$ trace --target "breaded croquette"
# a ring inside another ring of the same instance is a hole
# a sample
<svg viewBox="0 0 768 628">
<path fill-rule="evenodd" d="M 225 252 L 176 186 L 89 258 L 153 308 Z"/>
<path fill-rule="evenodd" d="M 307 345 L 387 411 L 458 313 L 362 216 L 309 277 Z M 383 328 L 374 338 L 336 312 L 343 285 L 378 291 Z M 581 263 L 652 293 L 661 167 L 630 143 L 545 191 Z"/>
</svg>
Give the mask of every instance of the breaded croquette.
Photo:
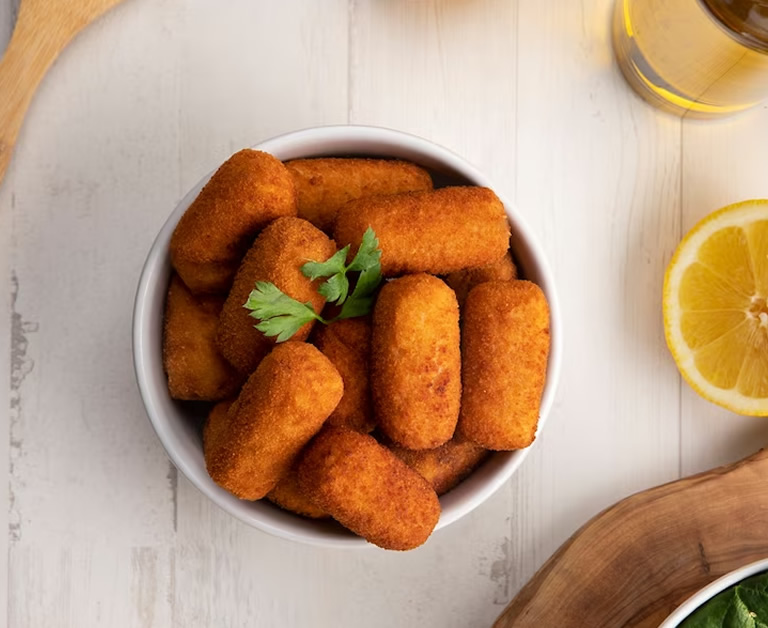
<svg viewBox="0 0 768 628">
<path fill-rule="evenodd" d="M 416 471 L 430 483 L 438 496 L 445 494 L 457 485 L 471 473 L 489 454 L 488 450 L 458 435 L 438 448 L 426 450 L 409 450 L 401 447 L 391 446 L 390 450 L 410 467 Z"/>
<path fill-rule="evenodd" d="M 228 424 L 219 436 L 206 450 L 206 465 L 211 478 L 222 487 L 241 499 L 256 500 L 268 494 L 293 465 L 300 451 L 321 427 L 343 395 L 343 383 L 340 375 L 327 358 L 314 346 L 299 342 L 287 342 L 276 346 L 261 362 L 245 384 L 239 396 L 227 413 Z"/>
<path fill-rule="evenodd" d="M 489 265 L 461 270 L 450 274 L 445 277 L 445 282 L 455 291 L 460 308 L 462 308 L 467 295 L 474 286 L 488 281 L 499 280 L 506 281 L 517 279 L 518 275 L 516 266 L 509 251 L 501 259 Z"/>
<path fill-rule="evenodd" d="M 292 467 L 280 480 L 275 486 L 267 495 L 267 499 L 285 510 L 310 518 L 327 518 L 329 515 L 311 501 L 304 493 L 299 485 L 296 467 Z"/>
<path fill-rule="evenodd" d="M 397 444 L 409 449 L 429 449 L 442 445 L 453 436 L 459 414 L 461 393 L 461 360 L 458 304 L 454 293 L 442 280 L 428 274 L 406 275 L 387 283 L 381 290 L 374 309 L 372 339 L 371 382 L 376 420 L 384 434 Z"/>
<path fill-rule="evenodd" d="M 229 410 L 237 399 L 228 399 L 215 404 L 209 413 L 203 429 L 203 445 L 204 457 L 207 459 L 209 455 L 218 445 L 229 426 Z"/>
<path fill-rule="evenodd" d="M 250 374 L 275 343 L 275 339 L 267 337 L 254 327 L 258 322 L 244 306 L 257 281 L 271 282 L 287 295 L 303 303 L 311 302 L 316 312 L 320 312 L 325 302 L 325 298 L 316 291 L 321 280 L 311 282 L 301 271 L 302 265 L 309 260 L 324 261 L 336 252 L 335 244 L 322 232 L 305 220 L 293 217 L 286 217 L 275 220 L 259 235 L 245 257 L 237 273 L 233 286 L 221 312 L 216 340 L 220 352 L 233 366 L 243 373 Z M 314 321 L 303 326 L 291 339 L 300 341 L 306 339 Z"/>
<path fill-rule="evenodd" d="M 352 245 L 353 250 L 358 247 L 367 228 L 372 227 L 380 243 L 382 273 L 387 276 L 421 272 L 445 274 L 464 269 L 486 265 L 497 261 L 506 253 L 509 243 L 509 227 L 503 204 L 490 189 L 478 187 L 449 187 L 432 191 L 363 198 L 346 204 L 339 210 L 334 230 L 334 237 L 339 246 Z"/>
<path fill-rule="evenodd" d="M 280 161 L 267 153 L 246 149 L 232 155 L 214 174 L 184 214 L 176 227 L 170 242 L 170 252 L 173 266 L 193 293 L 225 293 L 229 288 L 243 256 L 260 230 L 279 216 L 296 216 L 297 208 L 295 190 L 292 177 Z"/>
<path fill-rule="evenodd" d="M 348 201 L 368 196 L 397 194 L 402 192 L 432 190 L 431 176 L 420 167 L 406 161 L 351 158 L 315 158 L 294 160 L 285 164 L 294 179 L 297 195 L 299 217 L 306 219 L 322 230 L 329 232 L 333 227 L 338 209 Z"/>
<path fill-rule="evenodd" d="M 352 429 L 363 432 L 370 432 L 374 426 L 369 377 L 369 363 L 371 328 L 370 316 L 335 321 L 328 325 L 316 325 L 312 335 L 312 341 L 334 365 L 341 375 L 344 382 L 344 395 L 335 410 L 328 419 L 328 424 Z"/>
<path fill-rule="evenodd" d="M 549 307 L 545 296 L 539 286 L 527 281 L 495 281 L 480 284 L 470 291 L 463 308 L 462 349 L 463 391 L 459 424 L 459 433 L 483 447 L 494 450 L 511 450 L 527 447 L 532 443 L 536 435 L 542 391 L 544 387 L 550 343 L 549 326 Z"/>
<path fill-rule="evenodd" d="M 175 273 L 171 280 L 166 301 L 163 343 L 163 366 L 168 378 L 168 387 L 171 398 L 183 400 L 216 401 L 236 394 L 245 379 L 220 355 L 215 343 L 217 325 L 224 298 L 219 296 L 208 296 L 194 297 Z"/>
<path fill-rule="evenodd" d="M 300 486 L 306 495 L 343 525 L 372 543 L 386 549 L 407 550 L 424 544 L 439 520 L 440 505 L 436 494 L 427 481 L 370 436 L 343 428 L 326 426 L 313 440 L 300 459 L 298 470 Z"/>
</svg>

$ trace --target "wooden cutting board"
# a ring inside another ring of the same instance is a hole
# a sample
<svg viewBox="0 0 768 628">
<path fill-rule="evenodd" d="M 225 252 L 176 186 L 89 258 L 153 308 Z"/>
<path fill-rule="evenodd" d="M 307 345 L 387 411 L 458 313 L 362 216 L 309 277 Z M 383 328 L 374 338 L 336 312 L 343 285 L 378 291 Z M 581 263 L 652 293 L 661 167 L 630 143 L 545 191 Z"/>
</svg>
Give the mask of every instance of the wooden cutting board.
<svg viewBox="0 0 768 628">
<path fill-rule="evenodd" d="M 599 514 L 573 535 L 544 565 L 495 622 L 494 628 L 612 628 L 629 627 L 656 628 L 677 606 L 698 589 L 733 569 L 768 556 L 768 450 L 762 450 L 745 460 L 633 495 Z"/>
<path fill-rule="evenodd" d="M 21 0 L 17 21 L 11 40 L 0 62 L 0 184 L 3 179 L 6 170 L 25 115 L 36 89 L 48 69 L 67 44 L 85 27 L 122 0 Z"/>
</svg>

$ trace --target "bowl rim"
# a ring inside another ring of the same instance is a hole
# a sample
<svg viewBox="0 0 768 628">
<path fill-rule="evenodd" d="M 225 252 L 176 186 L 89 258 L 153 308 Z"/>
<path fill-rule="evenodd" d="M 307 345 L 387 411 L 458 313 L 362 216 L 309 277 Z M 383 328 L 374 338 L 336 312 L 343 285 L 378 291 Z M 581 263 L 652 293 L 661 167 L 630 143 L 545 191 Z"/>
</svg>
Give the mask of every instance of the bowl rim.
<svg viewBox="0 0 768 628">
<path fill-rule="evenodd" d="M 153 314 L 147 304 L 150 287 L 170 273 L 168 246 L 172 232 L 181 215 L 212 175 L 212 170 L 189 189 L 169 215 L 152 243 L 140 275 L 134 303 L 132 327 L 133 362 L 137 384 L 147 416 L 170 460 L 198 490 L 229 514 L 251 526 L 278 537 L 326 547 L 372 547 L 363 539 L 353 535 L 337 537 L 308 528 L 314 521 L 306 520 L 308 530 L 298 532 L 262 519 L 233 506 L 232 497 L 213 483 L 210 477 L 202 478 L 186 456 L 181 455 L 173 441 L 169 422 L 157 408 L 156 389 L 149 374 L 147 362 L 151 357 L 147 328 Z M 289 159 L 279 154 L 297 152 L 295 158 L 317 156 L 325 151 L 312 149 L 332 143 L 372 143 L 397 146 L 413 152 L 427 154 L 437 164 L 446 167 L 477 185 L 495 189 L 490 180 L 473 165 L 452 151 L 427 139 L 388 128 L 363 125 L 330 125 L 303 129 L 276 136 L 254 145 L 253 149 L 277 154 L 278 158 Z M 554 402 L 559 380 L 562 356 L 562 323 L 555 281 L 546 256 L 538 240 L 512 202 L 497 192 L 512 226 L 512 231 L 527 246 L 538 276 L 537 283 L 545 293 L 550 307 L 550 351 L 537 431 L 537 441 Z M 529 454 L 535 443 L 527 448 L 511 452 L 494 452 L 494 455 L 508 454 L 507 458 L 484 483 L 448 511 L 443 510 L 435 531 L 447 526 L 469 513 L 484 502 L 509 480 Z M 367 154 L 351 149 L 350 154 Z M 334 155 L 346 154 L 339 150 Z"/>
<path fill-rule="evenodd" d="M 753 562 L 738 568 L 720 577 L 696 592 L 675 609 L 671 614 L 658 628 L 675 628 L 702 606 L 724 590 L 752 576 L 768 570 L 768 557 Z"/>
</svg>

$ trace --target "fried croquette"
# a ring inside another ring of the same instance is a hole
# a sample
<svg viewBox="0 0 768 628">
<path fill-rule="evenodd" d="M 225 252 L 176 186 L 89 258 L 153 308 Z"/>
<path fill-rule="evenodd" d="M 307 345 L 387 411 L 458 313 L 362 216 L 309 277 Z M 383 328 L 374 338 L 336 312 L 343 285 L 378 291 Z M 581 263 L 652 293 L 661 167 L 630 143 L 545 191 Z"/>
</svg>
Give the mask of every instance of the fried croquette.
<svg viewBox="0 0 768 628">
<path fill-rule="evenodd" d="M 193 293 L 225 293 L 229 288 L 242 258 L 259 231 L 277 217 L 297 215 L 296 195 L 292 177 L 280 161 L 267 153 L 246 149 L 236 153 L 220 166 L 184 214 L 175 229 L 170 244 L 170 253 L 173 266 Z"/>
<path fill-rule="evenodd" d="M 371 383 L 376 420 L 384 434 L 397 444 L 409 449 L 429 449 L 440 446 L 453 436 L 459 414 L 461 393 L 461 368 L 459 310 L 454 292 L 441 279 L 425 274 L 403 276 L 388 283 L 382 288 L 374 308 L 372 336 Z"/>
<path fill-rule="evenodd" d="M 241 499 L 256 500 L 268 494 L 293 465 L 299 452 L 321 427 L 343 395 L 343 382 L 338 372 L 324 355 L 312 345 L 299 342 L 287 342 L 277 346 L 265 357 L 245 384 L 239 396 L 227 413 L 228 424 L 219 436 L 206 450 L 206 465 L 211 478 L 222 487 Z"/>
<path fill-rule="evenodd" d="M 507 252 L 509 241 L 509 227 L 503 204 L 490 189 L 478 187 L 449 187 L 432 191 L 407 193 L 390 196 L 368 197 L 349 202 L 339 209 L 333 235 L 340 247 L 351 243 L 353 250 L 358 247 L 367 228 L 372 227 L 376 234 L 382 252 L 381 259 L 382 273 L 387 276 L 421 272 L 444 274 L 468 268 L 486 265 L 499 260 Z"/>
<path fill-rule="evenodd" d="M 426 541 L 440 518 L 440 505 L 436 494 L 428 482 L 370 436 L 343 428 L 326 426 L 312 441 L 300 460 L 298 470 L 300 486 L 306 495 L 343 525 L 372 543 L 385 549 L 406 550 L 420 546 Z"/>
<path fill-rule="evenodd" d="M 517 279 L 518 275 L 516 266 L 509 251 L 501 259 L 491 264 L 475 268 L 470 268 L 451 273 L 445 277 L 445 282 L 455 291 L 460 308 L 462 308 L 467 295 L 474 286 L 488 281 L 499 280 L 506 281 Z"/>
<path fill-rule="evenodd" d="M 423 168 L 409 162 L 393 160 L 348 158 L 315 158 L 294 160 L 284 164 L 292 175 L 296 187 L 299 217 L 306 219 L 322 230 L 329 232 L 333 227 L 338 209 L 347 202 L 366 196 L 398 194 L 402 192 L 432 190 L 431 176 Z"/>
<path fill-rule="evenodd" d="M 530 281 L 516 281 L 483 282 L 470 291 L 463 310 L 462 345 L 462 366 L 463 390 L 459 428 L 462 435 L 480 445 L 493 450 L 512 450 L 529 446 L 535 438 L 550 346 L 548 302 L 541 289 Z"/>
<path fill-rule="evenodd" d="M 317 313 L 321 311 L 326 299 L 316 291 L 321 280 L 311 282 L 301 271 L 302 265 L 309 260 L 324 261 L 336 252 L 335 245 L 331 239 L 307 221 L 293 217 L 275 219 L 257 238 L 238 269 L 233 286 L 221 312 L 216 338 L 217 346 L 224 357 L 239 371 L 250 374 L 275 343 L 275 339 L 266 336 L 254 327 L 258 322 L 244 306 L 257 281 L 271 282 L 289 296 L 303 303 L 310 302 Z M 312 327 L 313 321 L 301 327 L 291 339 L 300 341 L 306 339 Z"/>
<path fill-rule="evenodd" d="M 236 399 L 228 399 L 215 404 L 211 409 L 203 429 L 203 446 L 204 456 L 207 460 L 210 453 L 217 447 L 220 442 L 222 437 L 226 432 L 229 425 L 229 418 L 228 414 L 229 410 L 234 403 Z"/>
<path fill-rule="evenodd" d="M 318 519 L 330 516 L 311 501 L 303 492 L 298 483 L 298 478 L 296 468 L 292 467 L 280 480 L 275 486 L 267 495 L 267 499 L 285 510 L 310 518 Z"/>
<path fill-rule="evenodd" d="M 163 347 L 163 366 L 168 378 L 168 387 L 171 398 L 183 400 L 216 401 L 236 394 L 245 379 L 220 355 L 215 343 L 217 325 L 224 298 L 217 295 L 194 297 L 175 273 L 171 280 L 165 305 Z"/>
<path fill-rule="evenodd" d="M 328 325 L 316 325 L 312 335 L 312 341 L 334 365 L 341 375 L 344 382 L 344 395 L 335 410 L 328 419 L 328 424 L 352 429 L 363 432 L 370 432 L 374 426 L 369 377 L 369 363 L 371 328 L 370 316 L 335 321 Z"/>
<path fill-rule="evenodd" d="M 410 467 L 416 471 L 429 482 L 439 497 L 454 488 L 472 472 L 489 454 L 488 450 L 458 435 L 438 448 L 426 450 L 410 450 L 395 446 L 390 446 L 390 450 Z"/>
</svg>

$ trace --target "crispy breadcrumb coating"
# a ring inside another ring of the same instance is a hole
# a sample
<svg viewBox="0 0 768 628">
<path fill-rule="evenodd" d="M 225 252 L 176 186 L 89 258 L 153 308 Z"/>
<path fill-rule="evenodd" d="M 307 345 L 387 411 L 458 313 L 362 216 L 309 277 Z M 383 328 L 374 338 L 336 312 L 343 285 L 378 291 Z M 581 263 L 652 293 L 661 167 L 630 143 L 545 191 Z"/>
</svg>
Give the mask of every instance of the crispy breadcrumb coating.
<svg viewBox="0 0 768 628">
<path fill-rule="evenodd" d="M 330 359 L 341 375 L 344 382 L 344 396 L 328 420 L 328 424 L 352 429 L 363 432 L 370 432 L 374 426 L 369 377 L 369 361 L 371 341 L 371 321 L 369 316 L 334 321 L 328 325 L 316 325 L 312 335 L 312 343 L 316 346 Z"/>
<path fill-rule="evenodd" d="M 399 550 L 413 549 L 426 541 L 437 523 L 440 515 L 440 505 L 436 494 L 427 481 L 370 436 L 343 428 L 326 426 L 310 444 L 299 463 L 299 483 L 306 495 L 343 525 L 372 543 L 386 549 Z"/>
<path fill-rule="evenodd" d="M 368 196 L 387 195 L 432 189 L 432 181 L 428 172 L 416 165 L 405 161 L 393 160 L 350 158 L 315 158 L 293 160 L 285 164 L 295 183 L 298 203 L 298 215 L 326 232 L 332 230 L 338 209 L 349 201 Z"/>
<path fill-rule="evenodd" d="M 431 191 L 363 198 L 346 204 L 339 210 L 334 231 L 334 238 L 339 246 L 352 245 L 353 250 L 358 247 L 367 228 L 372 227 L 380 243 L 382 272 L 386 277 L 421 272 L 445 274 L 467 268 L 487 265 L 499 260 L 508 251 L 509 227 L 503 204 L 490 189 L 478 187 L 448 187 Z"/>
<path fill-rule="evenodd" d="M 209 474 L 216 483 L 241 499 L 256 500 L 267 495 L 292 466 L 301 450 L 320 429 L 341 398 L 343 391 L 343 383 L 340 375 L 327 358 L 315 347 L 306 343 L 290 341 L 279 345 L 263 360 L 245 384 L 239 396 L 227 413 L 228 424 L 214 444 L 206 450 L 206 464 Z"/>
<path fill-rule="evenodd" d="M 371 381 L 376 420 L 383 432 L 398 445 L 411 449 L 430 449 L 441 445 L 453 437 L 459 414 L 461 393 L 461 362 L 458 306 L 454 292 L 440 279 L 426 274 L 406 275 L 387 283 L 381 290 L 374 309 L 372 338 Z"/>
<path fill-rule="evenodd" d="M 275 343 L 275 339 L 267 337 L 254 327 L 258 322 L 244 306 L 257 281 L 272 282 L 287 295 L 303 303 L 311 302 L 316 312 L 321 311 L 326 299 L 316 291 L 321 280 L 312 282 L 300 272 L 302 265 L 309 260 L 324 261 L 336 252 L 335 244 L 321 231 L 306 221 L 295 217 L 287 217 L 275 220 L 259 235 L 240 266 L 231 290 L 221 312 L 216 340 L 220 352 L 239 371 L 250 374 Z M 299 329 L 292 339 L 299 341 L 306 339 L 312 327 L 313 321 Z"/>
<path fill-rule="evenodd" d="M 260 230 L 273 220 L 281 216 L 295 216 L 297 212 L 296 195 L 292 177 L 280 161 L 267 153 L 246 149 L 234 154 L 218 169 L 183 215 L 171 237 L 170 252 L 173 266 L 193 293 L 225 293 L 229 288 L 242 258 Z"/>
<path fill-rule="evenodd" d="M 463 390 L 459 430 L 462 435 L 482 446 L 494 450 L 512 450 L 529 446 L 535 438 L 538 422 L 541 398 L 545 382 L 550 340 L 549 327 L 550 323 L 548 302 L 539 286 L 527 281 L 495 281 L 481 284 L 471 290 L 464 305 L 462 335 L 462 366 Z"/>
<path fill-rule="evenodd" d="M 329 515 L 311 501 L 304 493 L 299 485 L 297 471 L 296 467 L 292 467 L 280 480 L 275 486 L 267 495 L 267 499 L 285 510 L 313 519 L 327 518 Z"/>
<path fill-rule="evenodd" d="M 245 379 L 220 355 L 215 343 L 219 315 L 225 297 L 214 295 L 194 297 L 175 273 L 171 280 L 165 305 L 163 347 L 163 366 L 168 378 L 168 387 L 171 398 L 183 400 L 216 401 L 236 394 Z"/>
<path fill-rule="evenodd" d="M 442 495 L 454 488 L 472 472 L 489 454 L 488 450 L 456 434 L 450 441 L 437 448 L 425 450 L 410 450 L 393 445 L 389 447 L 392 452 L 409 466 L 429 481 L 438 496 Z"/>
<path fill-rule="evenodd" d="M 461 270 L 450 274 L 445 277 L 445 282 L 455 291 L 460 308 L 462 308 L 468 294 L 473 287 L 481 283 L 496 280 L 507 281 L 517 279 L 518 275 L 517 269 L 509 251 L 501 259 L 489 265 Z"/>
</svg>

